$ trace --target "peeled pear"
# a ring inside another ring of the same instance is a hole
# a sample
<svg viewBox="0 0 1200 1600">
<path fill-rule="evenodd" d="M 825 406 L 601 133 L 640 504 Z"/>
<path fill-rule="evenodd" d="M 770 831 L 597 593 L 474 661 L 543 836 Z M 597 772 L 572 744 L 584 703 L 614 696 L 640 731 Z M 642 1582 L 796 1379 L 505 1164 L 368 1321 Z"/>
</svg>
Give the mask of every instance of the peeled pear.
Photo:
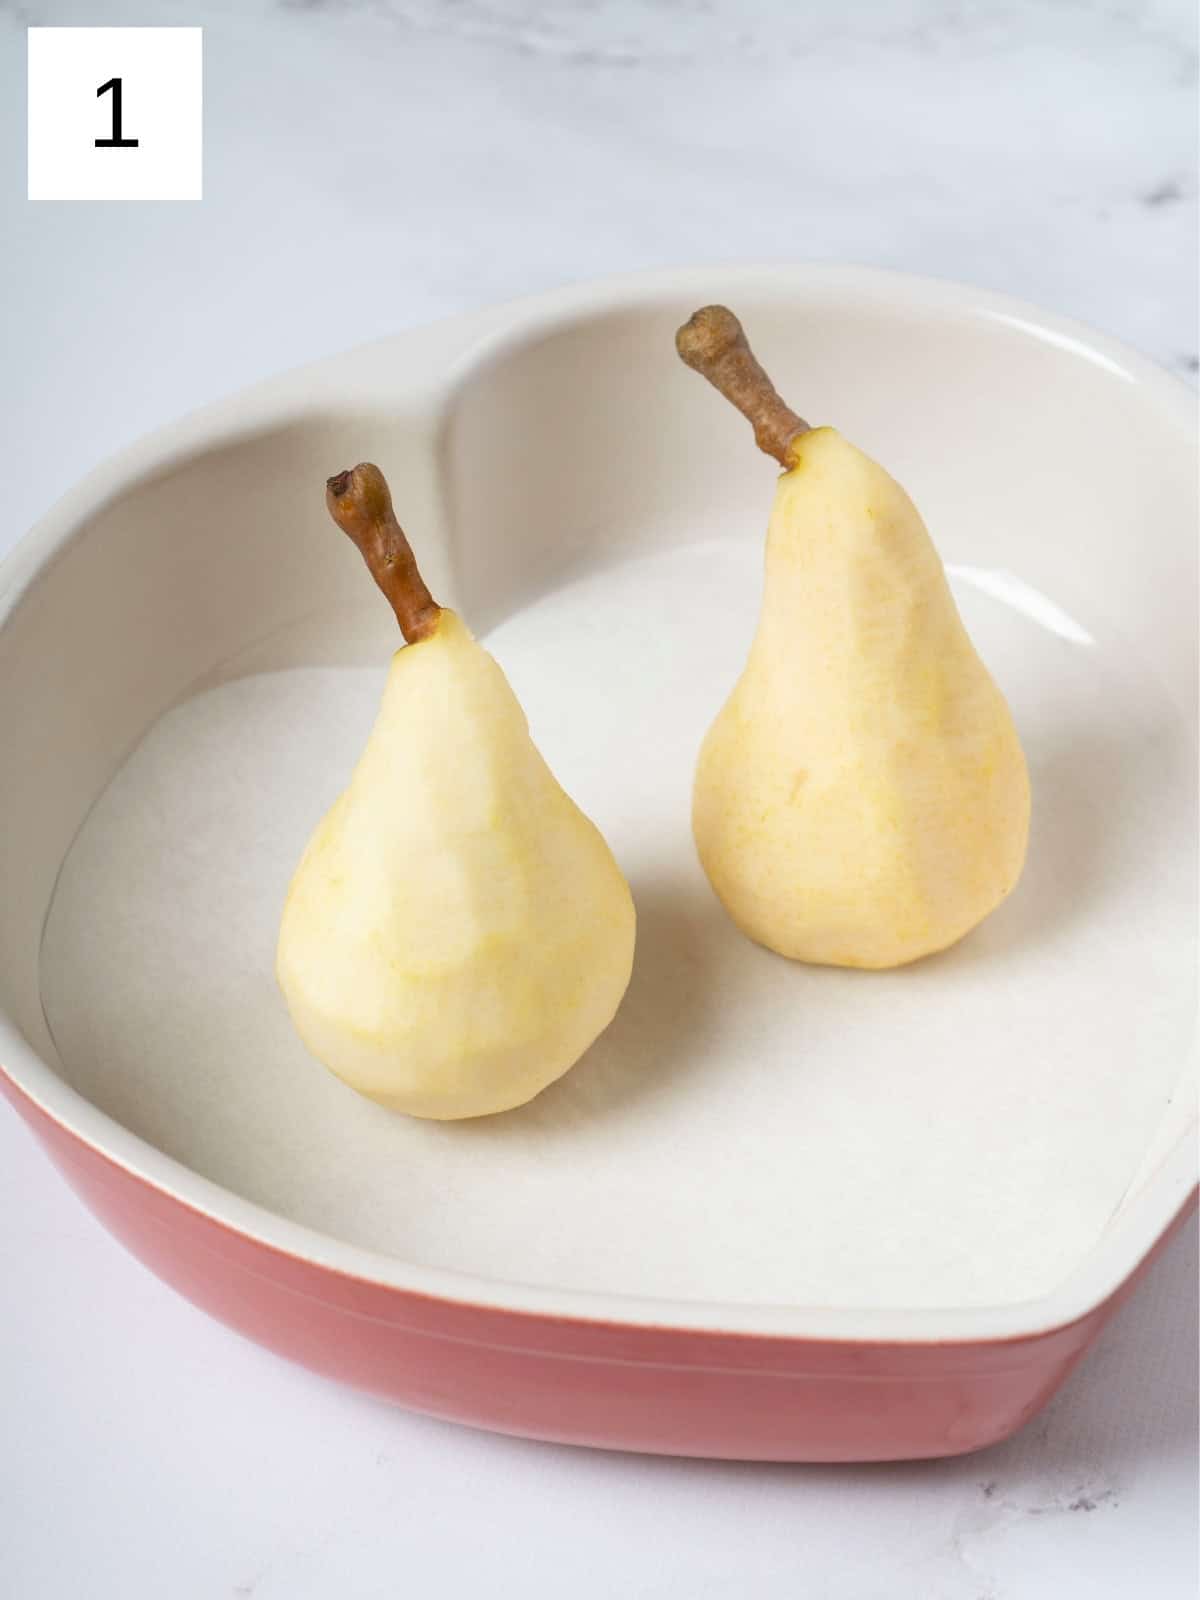
<svg viewBox="0 0 1200 1600">
<path fill-rule="evenodd" d="M 1004 900 L 1021 876 L 1029 830 L 1030 788 L 1026 763 L 1009 708 L 966 633 L 934 545 L 911 499 L 886 471 L 829 426 L 812 429 L 784 405 L 753 356 L 737 319 L 724 307 L 706 307 L 681 328 L 676 341 L 682 358 L 714 383 L 753 422 L 757 440 L 783 467 L 768 528 L 761 613 L 744 671 L 703 742 L 693 784 L 693 832 L 703 869 L 732 920 L 751 939 L 796 961 L 859 968 L 894 968 L 954 944 Z"/>
<path fill-rule="evenodd" d="M 532 741 L 524 714 L 501 669 L 454 612 L 437 606 L 422 582 L 378 467 L 362 464 L 329 480 L 326 501 L 335 520 L 355 541 L 396 613 L 407 642 L 393 657 L 377 720 L 347 788 L 318 826 L 293 876 L 280 927 L 276 971 L 295 1027 L 310 1052 L 356 1091 L 399 1111 L 435 1120 L 474 1117 L 518 1107 L 567 1071 L 612 1020 L 630 979 L 636 918 L 629 889 L 601 833 L 561 788 Z"/>
</svg>

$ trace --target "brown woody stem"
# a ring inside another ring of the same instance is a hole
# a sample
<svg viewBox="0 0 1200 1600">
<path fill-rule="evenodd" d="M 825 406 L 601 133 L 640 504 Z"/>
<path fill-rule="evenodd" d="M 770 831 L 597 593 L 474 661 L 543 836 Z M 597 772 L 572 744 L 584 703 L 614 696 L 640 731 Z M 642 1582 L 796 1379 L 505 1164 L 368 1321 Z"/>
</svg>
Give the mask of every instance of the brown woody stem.
<svg viewBox="0 0 1200 1600">
<path fill-rule="evenodd" d="M 389 489 L 380 468 L 371 463 L 361 463 L 326 480 L 326 504 L 335 522 L 356 544 L 378 586 L 392 606 L 407 644 L 419 642 L 434 631 L 441 612 L 420 575 L 411 547 L 394 514 Z"/>
<path fill-rule="evenodd" d="M 684 362 L 703 376 L 752 423 L 757 445 L 787 468 L 793 464 L 788 447 L 797 436 L 809 430 L 809 425 L 785 404 L 751 350 L 738 318 L 724 306 L 714 305 L 697 310 L 676 334 L 676 349 Z"/>
</svg>

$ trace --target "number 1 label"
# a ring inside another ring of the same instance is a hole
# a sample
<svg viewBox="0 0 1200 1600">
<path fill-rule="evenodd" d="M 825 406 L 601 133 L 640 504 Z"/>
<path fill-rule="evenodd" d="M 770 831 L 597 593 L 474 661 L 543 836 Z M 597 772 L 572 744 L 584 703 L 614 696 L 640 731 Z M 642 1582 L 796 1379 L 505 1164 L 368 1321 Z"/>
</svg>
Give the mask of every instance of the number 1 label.
<svg viewBox="0 0 1200 1600">
<path fill-rule="evenodd" d="M 199 27 L 32 27 L 28 29 L 28 194 L 30 201 L 200 201 L 203 193 L 203 35 Z"/>
<path fill-rule="evenodd" d="M 96 90 L 97 98 L 112 90 L 112 134 L 107 138 L 97 138 L 94 142 L 96 148 L 137 148 L 140 142 L 136 139 L 127 139 L 122 136 L 122 79 L 114 76 Z"/>
</svg>

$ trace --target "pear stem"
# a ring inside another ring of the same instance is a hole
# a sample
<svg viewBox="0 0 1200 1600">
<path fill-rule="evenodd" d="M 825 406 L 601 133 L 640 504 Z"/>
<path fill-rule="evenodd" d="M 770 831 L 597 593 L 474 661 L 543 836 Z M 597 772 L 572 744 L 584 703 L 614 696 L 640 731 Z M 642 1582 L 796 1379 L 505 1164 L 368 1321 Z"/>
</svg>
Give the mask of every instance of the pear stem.
<svg viewBox="0 0 1200 1600">
<path fill-rule="evenodd" d="M 793 465 L 789 446 L 797 436 L 809 430 L 809 425 L 786 405 L 752 352 L 739 319 L 726 306 L 709 305 L 695 312 L 676 334 L 676 348 L 682 360 L 714 385 L 752 424 L 757 445 L 786 468 Z"/>
<path fill-rule="evenodd" d="M 357 546 L 376 582 L 393 609 L 406 643 L 413 644 L 431 635 L 442 612 L 421 577 L 411 547 L 394 514 L 389 488 L 380 469 L 372 463 L 361 463 L 326 480 L 326 505 L 335 522 Z"/>
</svg>

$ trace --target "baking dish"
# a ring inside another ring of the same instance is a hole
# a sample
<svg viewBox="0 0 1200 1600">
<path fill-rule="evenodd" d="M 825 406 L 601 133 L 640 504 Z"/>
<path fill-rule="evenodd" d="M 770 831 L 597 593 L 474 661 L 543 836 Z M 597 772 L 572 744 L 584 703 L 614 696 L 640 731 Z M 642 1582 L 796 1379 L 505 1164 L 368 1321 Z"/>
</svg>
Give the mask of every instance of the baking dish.
<svg viewBox="0 0 1200 1600">
<path fill-rule="evenodd" d="M 1053 1392 L 1194 1196 L 1195 447 L 1192 398 L 1182 385 L 1114 342 L 998 295 L 861 268 L 686 270 L 584 285 L 409 332 L 270 381 L 168 428 L 89 476 L 22 543 L 0 572 L 0 736 L 6 754 L 0 829 L 0 1084 L 84 1202 L 150 1267 L 213 1315 L 311 1368 L 425 1411 L 515 1433 L 619 1448 L 758 1459 L 862 1460 L 960 1453 L 1009 1434 Z M 804 970 L 747 944 L 725 920 L 693 859 L 686 812 L 694 748 L 743 658 L 755 614 L 771 469 L 671 351 L 675 324 L 708 299 L 734 304 L 785 394 L 814 422 L 830 421 L 889 467 L 923 508 L 974 637 L 1012 703 L 1030 759 L 1036 803 L 1029 866 L 1013 899 L 957 949 L 896 974 Z M 614 1026 L 567 1077 L 520 1111 L 470 1124 L 421 1125 L 360 1101 L 309 1059 L 292 1036 L 270 972 L 282 888 L 310 828 L 343 782 L 372 717 L 393 638 L 389 616 L 323 511 L 324 477 L 362 457 L 380 461 L 437 598 L 460 609 L 505 666 L 550 764 L 611 841 L 639 904 L 635 980 Z"/>
</svg>

